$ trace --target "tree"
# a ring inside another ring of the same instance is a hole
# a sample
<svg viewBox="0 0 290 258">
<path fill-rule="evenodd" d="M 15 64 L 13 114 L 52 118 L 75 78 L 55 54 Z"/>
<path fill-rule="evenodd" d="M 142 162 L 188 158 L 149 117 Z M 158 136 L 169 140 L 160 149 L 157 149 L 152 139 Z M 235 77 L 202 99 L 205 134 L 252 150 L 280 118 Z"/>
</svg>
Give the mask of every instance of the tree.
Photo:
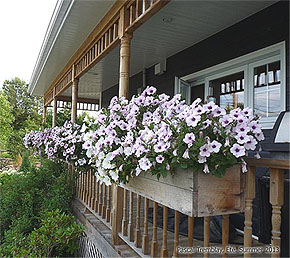
<svg viewBox="0 0 290 258">
<path fill-rule="evenodd" d="M 23 153 L 25 148 L 23 144 L 23 138 L 27 132 L 41 128 L 42 118 L 42 98 L 33 96 L 28 92 L 28 86 L 25 81 L 24 81 L 16 77 L 10 80 L 5 80 L 3 86 L 3 93 L 6 98 L 10 104 L 11 108 L 11 112 L 14 118 L 14 122 L 12 125 L 13 130 L 8 140 L 8 144 L 7 149 L 11 154 L 15 155 Z"/>
<path fill-rule="evenodd" d="M 8 141 L 13 131 L 12 122 L 14 121 L 14 117 L 12 114 L 12 110 L 10 104 L 3 93 L 4 92 L 0 92 L 0 148 L 7 148 L 8 145 Z"/>
</svg>

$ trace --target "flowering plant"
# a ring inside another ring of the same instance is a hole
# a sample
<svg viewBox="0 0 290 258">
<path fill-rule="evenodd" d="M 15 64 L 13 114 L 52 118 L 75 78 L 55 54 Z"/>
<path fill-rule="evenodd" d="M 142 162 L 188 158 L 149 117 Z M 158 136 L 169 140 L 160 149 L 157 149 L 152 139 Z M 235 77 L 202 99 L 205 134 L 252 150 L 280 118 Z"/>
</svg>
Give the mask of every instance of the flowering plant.
<svg viewBox="0 0 290 258">
<path fill-rule="evenodd" d="M 24 136 L 24 144 L 26 148 L 31 148 L 35 150 L 34 155 L 38 154 L 40 156 L 44 155 L 51 159 L 63 160 L 65 162 L 73 164 L 79 168 L 88 167 L 89 160 L 82 147 L 83 140 L 82 136 L 82 132 L 80 126 L 69 121 L 66 121 L 64 125 L 61 127 L 48 128 L 43 131 L 32 131 Z"/>
<path fill-rule="evenodd" d="M 228 112 L 212 102 L 203 105 L 200 99 L 195 100 L 191 105 L 187 105 L 178 93 L 172 98 L 164 94 L 158 95 L 155 88 L 149 87 L 139 96 L 134 96 L 129 102 L 124 98 L 113 97 L 107 110 L 102 110 L 95 124 L 100 124 L 95 132 L 92 131 L 84 137 L 85 142 L 83 147 L 87 148 L 90 157 L 97 170 L 97 178 L 107 184 L 114 182 L 121 182 L 125 183 L 133 176 L 137 176 L 142 172 L 150 171 L 153 175 L 166 177 L 168 173 L 174 174 L 175 169 L 179 167 L 186 169 L 201 170 L 206 173 L 211 173 L 219 178 L 226 173 L 226 169 L 236 164 L 241 164 L 243 172 L 246 172 L 246 164 L 243 158 L 248 150 L 255 150 L 259 140 L 265 139 L 256 117 L 254 117 L 251 110 L 247 108 L 243 110 L 238 108 Z"/>
<path fill-rule="evenodd" d="M 201 170 L 205 173 L 211 173 L 218 177 L 223 176 L 228 168 L 236 164 L 241 164 L 243 173 L 247 171 L 246 164 L 243 158 L 249 150 L 256 151 L 258 142 L 265 139 L 258 121 L 258 117 L 253 116 L 252 110 L 248 108 L 243 109 L 238 108 L 228 111 L 211 102 L 202 104 L 200 99 L 196 99 L 191 105 L 187 105 L 179 93 L 172 98 L 165 94 L 158 95 L 154 87 L 147 87 L 139 96 L 135 96 L 129 101 L 123 97 L 119 98 L 113 97 L 108 108 L 100 110 L 95 121 L 86 122 L 82 127 L 66 123 L 63 128 L 57 128 L 47 129 L 43 132 L 33 132 L 25 138 L 26 146 L 33 146 L 44 150 L 47 155 L 52 158 L 57 157 L 68 162 L 74 162 L 77 166 L 89 165 L 95 169 L 97 180 L 103 182 L 108 185 L 112 183 L 126 183 L 132 176 L 137 176 L 142 172 L 150 171 L 153 175 L 166 177 L 168 173 L 174 175 L 176 168 L 191 169 L 195 171 Z"/>
</svg>

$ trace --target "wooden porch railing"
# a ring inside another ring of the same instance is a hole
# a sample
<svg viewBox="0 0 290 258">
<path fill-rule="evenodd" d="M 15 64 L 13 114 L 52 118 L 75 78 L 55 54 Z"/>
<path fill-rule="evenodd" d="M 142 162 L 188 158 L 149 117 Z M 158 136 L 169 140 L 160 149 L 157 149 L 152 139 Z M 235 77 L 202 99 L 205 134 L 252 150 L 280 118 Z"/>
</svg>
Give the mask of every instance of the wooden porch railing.
<svg viewBox="0 0 290 258">
<path fill-rule="evenodd" d="M 149 255 L 152 257 L 179 257 L 178 247 L 194 247 L 193 231 L 194 221 L 193 217 L 188 216 L 188 236 L 179 235 L 179 228 L 180 212 L 175 211 L 174 216 L 174 233 L 167 231 L 168 221 L 168 208 L 128 190 L 124 189 L 123 206 L 121 210 L 122 218 L 120 227 L 119 237 L 138 253 L 141 256 Z M 279 257 L 280 253 L 281 233 L 280 229 L 281 225 L 281 208 L 284 200 L 284 171 L 290 169 L 290 161 L 269 159 L 256 159 L 248 158 L 248 171 L 246 175 L 246 186 L 244 238 L 244 247 L 251 247 L 253 242 L 252 235 L 252 220 L 253 208 L 252 204 L 255 197 L 255 191 L 256 167 L 265 167 L 270 168 L 270 202 L 272 206 L 272 242 L 273 252 L 267 256 Z M 111 187 L 96 182 L 95 177 L 91 171 L 80 175 L 77 181 L 77 198 L 82 201 L 85 206 L 106 221 L 111 229 L 112 220 L 111 212 L 112 202 Z M 229 215 L 223 215 L 222 222 L 222 248 L 227 247 L 229 240 Z M 210 223 L 211 217 L 204 217 L 204 239 L 203 243 L 204 247 L 210 247 Z M 158 212 L 158 207 L 162 207 L 163 213 L 163 229 L 159 228 L 157 224 Z M 243 257 L 251 257 L 251 252 L 245 252 Z M 149 219 L 149 209 L 153 211 L 151 221 Z M 229 256 L 224 251 L 222 257 Z M 208 257 L 208 253 L 198 255 Z M 192 258 L 192 253 L 187 255 Z"/>
</svg>

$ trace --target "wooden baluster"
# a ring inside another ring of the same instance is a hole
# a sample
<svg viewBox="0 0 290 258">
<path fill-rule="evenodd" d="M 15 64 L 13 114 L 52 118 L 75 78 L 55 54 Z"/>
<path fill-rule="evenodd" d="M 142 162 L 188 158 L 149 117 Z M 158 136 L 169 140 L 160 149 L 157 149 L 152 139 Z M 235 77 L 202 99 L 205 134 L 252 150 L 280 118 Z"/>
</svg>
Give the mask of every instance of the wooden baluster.
<svg viewBox="0 0 290 258">
<path fill-rule="evenodd" d="M 222 257 L 227 257 L 226 248 L 228 244 L 229 240 L 229 215 L 223 215 L 222 220 L 222 244 L 223 252 Z"/>
<path fill-rule="evenodd" d="M 157 218 L 158 204 L 157 202 L 153 202 L 153 232 L 151 244 L 151 257 L 157 257 L 158 255 L 158 249 L 157 232 Z"/>
<path fill-rule="evenodd" d="M 209 247 L 210 233 L 210 218 L 211 217 L 207 216 L 205 217 L 204 218 L 204 247 Z M 206 251 L 204 254 L 204 257 L 208 257 L 209 255 Z"/>
<path fill-rule="evenodd" d="M 95 175 L 94 177 L 92 170 L 91 173 L 91 184 L 92 188 L 91 197 L 91 207 L 94 211 L 95 207 L 95 192 L 96 188 L 95 190 L 96 187 L 95 182 L 96 184 L 95 179 Z"/>
<path fill-rule="evenodd" d="M 90 195 L 90 172 L 87 172 L 87 192 L 86 199 L 86 203 L 89 207 Z"/>
<path fill-rule="evenodd" d="M 83 200 L 84 188 L 84 173 L 82 173 L 81 176 L 81 183 L 80 196 L 80 200 Z"/>
<path fill-rule="evenodd" d="M 89 191 L 88 202 L 88 206 L 91 207 L 92 192 L 92 180 L 91 171 L 88 172 L 89 185 L 88 189 Z"/>
<path fill-rule="evenodd" d="M 167 239 L 167 231 L 168 215 L 168 210 L 167 206 L 163 206 L 163 238 L 161 252 L 160 256 L 163 257 L 168 257 Z"/>
<path fill-rule="evenodd" d="M 140 215 L 141 209 L 141 196 L 139 195 L 137 195 L 137 203 L 136 220 L 135 237 L 134 243 L 137 248 L 141 247 L 141 238 L 140 221 L 140 217 L 141 213 Z"/>
<path fill-rule="evenodd" d="M 142 3 L 141 0 L 136 0 L 136 16 L 135 14 L 136 19 L 140 16 L 141 12 L 141 9 L 142 5 L 141 7 Z"/>
<path fill-rule="evenodd" d="M 244 247 L 251 247 L 252 245 L 252 216 L 253 212 L 252 205 L 253 200 L 255 197 L 255 193 L 256 167 L 254 167 L 250 166 L 247 173 L 246 174 L 245 197 L 245 211 L 244 232 Z M 251 253 L 245 252 L 243 257 L 251 257 Z"/>
<path fill-rule="evenodd" d="M 108 186 L 107 189 L 107 200 L 106 215 L 106 221 L 109 222 L 110 222 L 111 214 L 110 202 L 111 200 L 111 186 Z"/>
<path fill-rule="evenodd" d="M 107 42 L 109 42 L 108 33 L 107 31 L 105 34 L 104 40 L 105 44 L 104 42 L 104 48 L 106 48 L 107 47 L 109 43 Z"/>
<path fill-rule="evenodd" d="M 122 224 L 122 233 L 125 237 L 126 236 L 128 235 L 127 220 L 127 191 L 128 190 L 124 189 L 124 198 L 123 209 Z"/>
<path fill-rule="evenodd" d="M 280 229 L 281 225 L 281 206 L 283 205 L 284 197 L 284 171 L 280 169 L 274 168 L 270 168 L 270 202 L 272 206 L 272 238 L 271 242 L 276 252 L 272 252 L 272 257 L 280 257 L 281 233 Z"/>
<path fill-rule="evenodd" d="M 96 196 L 95 205 L 95 209 L 96 213 L 98 213 L 99 209 L 98 205 L 99 207 L 99 187 L 100 183 L 98 182 L 96 182 Z"/>
<path fill-rule="evenodd" d="M 102 189 L 103 184 L 100 183 L 99 190 L 99 205 L 98 210 L 100 217 L 102 214 L 102 204 L 103 206 L 102 202 L 103 198 L 102 193 L 103 195 L 103 189 L 102 191 L 103 187 Z"/>
<path fill-rule="evenodd" d="M 82 201 L 85 202 L 86 187 L 86 176 L 85 178 L 86 173 L 83 173 L 83 186 L 82 197 Z"/>
<path fill-rule="evenodd" d="M 193 241 L 194 225 L 194 217 L 188 216 L 188 245 L 189 247 L 193 247 Z M 192 254 L 188 254 L 188 257 L 192 257 Z"/>
<path fill-rule="evenodd" d="M 98 55 L 98 43 L 95 44 L 95 50 L 94 48 L 95 53 L 95 55 L 94 53 L 95 59 Z"/>
<path fill-rule="evenodd" d="M 102 213 L 102 218 L 105 219 L 106 217 L 106 186 L 107 185 L 103 184 L 103 198 Z"/>
<path fill-rule="evenodd" d="M 111 27 L 108 31 L 108 43 L 109 45 L 112 41 L 112 29 Z"/>
<path fill-rule="evenodd" d="M 143 254 L 149 254 L 149 244 L 148 227 L 148 213 L 149 203 L 149 199 L 145 198 L 144 199 L 144 232 L 142 240 L 142 250 Z"/>
<path fill-rule="evenodd" d="M 98 55 L 100 55 L 101 51 L 101 38 L 98 42 Z"/>
<path fill-rule="evenodd" d="M 118 25 L 115 23 L 113 26 L 113 39 L 116 39 L 118 36 Z"/>
<path fill-rule="evenodd" d="M 130 7 L 130 15 L 129 24 L 132 24 L 134 22 L 135 18 L 135 7 L 133 3 Z"/>
<path fill-rule="evenodd" d="M 133 207 L 134 197 L 134 193 L 130 191 L 129 208 L 129 216 L 128 231 L 128 235 L 129 241 L 134 241 L 134 233 L 133 216 Z"/>
<path fill-rule="evenodd" d="M 143 0 L 143 8 L 142 13 L 143 13 L 148 9 L 149 5 L 148 0 Z"/>
<path fill-rule="evenodd" d="M 175 210 L 174 231 L 174 244 L 173 257 L 178 257 L 178 252 L 177 248 L 179 243 L 179 219 L 180 215 L 179 211 Z"/>
</svg>

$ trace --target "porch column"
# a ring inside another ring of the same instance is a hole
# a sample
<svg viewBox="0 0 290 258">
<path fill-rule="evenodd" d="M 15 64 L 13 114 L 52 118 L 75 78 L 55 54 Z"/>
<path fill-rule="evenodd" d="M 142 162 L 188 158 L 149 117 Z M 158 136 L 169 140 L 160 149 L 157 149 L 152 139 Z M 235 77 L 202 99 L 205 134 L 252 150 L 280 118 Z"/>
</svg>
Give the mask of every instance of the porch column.
<svg viewBox="0 0 290 258">
<path fill-rule="evenodd" d="M 52 127 L 55 127 L 56 126 L 56 122 L 57 110 L 57 101 L 56 97 L 54 97 L 53 102 L 53 116 L 52 123 Z"/>
<path fill-rule="evenodd" d="M 72 102 L 71 117 L 71 121 L 74 123 L 76 123 L 77 115 L 77 107 L 78 91 L 78 79 L 74 79 L 73 81 L 72 88 Z"/>
<path fill-rule="evenodd" d="M 128 98 L 129 86 L 129 78 L 130 56 L 130 44 L 132 36 L 131 34 L 123 34 L 120 39 L 121 39 L 120 48 L 120 63 L 119 86 L 119 97 L 125 96 L 124 97 Z M 112 241 L 114 245 L 119 244 L 120 240 L 118 233 L 121 232 L 122 224 L 122 216 L 124 197 L 124 189 L 115 185 L 113 188 L 113 207 L 112 230 Z"/>
<path fill-rule="evenodd" d="M 43 121 L 42 122 L 43 126 L 44 126 L 46 122 L 47 112 L 47 106 L 44 105 L 43 108 Z"/>
<path fill-rule="evenodd" d="M 120 66 L 119 85 L 119 97 L 125 96 L 124 97 L 128 98 L 129 86 L 129 82 L 130 62 L 130 46 L 132 35 L 130 34 L 126 34 L 121 38 L 120 49 Z"/>
</svg>

